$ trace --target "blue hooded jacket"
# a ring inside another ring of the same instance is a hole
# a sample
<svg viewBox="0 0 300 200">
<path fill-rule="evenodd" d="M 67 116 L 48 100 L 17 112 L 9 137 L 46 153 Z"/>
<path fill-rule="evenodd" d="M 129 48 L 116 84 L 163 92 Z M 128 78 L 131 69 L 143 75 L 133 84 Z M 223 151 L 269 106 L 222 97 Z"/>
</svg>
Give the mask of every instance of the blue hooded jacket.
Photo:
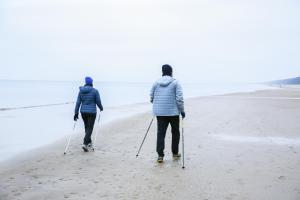
<svg viewBox="0 0 300 200">
<path fill-rule="evenodd" d="M 100 96 L 98 90 L 89 85 L 85 85 L 85 86 L 80 87 L 75 109 L 75 114 L 78 114 L 79 112 L 79 107 L 81 113 L 97 113 L 96 104 L 98 107 L 102 112 L 103 108 L 103 105 L 102 107 Z M 80 107 L 81 105 L 81 109 Z"/>
<path fill-rule="evenodd" d="M 153 114 L 156 116 L 175 116 L 180 115 L 180 113 L 184 112 L 184 100 L 183 95 L 182 88 L 178 81 L 170 76 L 164 76 L 154 83 L 151 89 L 150 96 L 150 100 L 153 104 Z"/>
</svg>

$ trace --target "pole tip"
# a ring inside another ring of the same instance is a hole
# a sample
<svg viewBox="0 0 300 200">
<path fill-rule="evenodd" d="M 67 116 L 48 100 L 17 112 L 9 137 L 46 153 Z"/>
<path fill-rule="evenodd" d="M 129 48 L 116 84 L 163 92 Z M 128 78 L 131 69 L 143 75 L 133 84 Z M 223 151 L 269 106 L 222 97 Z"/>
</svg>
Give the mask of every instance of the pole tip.
<svg viewBox="0 0 300 200">
<path fill-rule="evenodd" d="M 136 159 L 138 156 L 139 155 L 136 155 Z"/>
<path fill-rule="evenodd" d="M 66 152 L 64 152 L 64 155 L 66 155 Z"/>
<path fill-rule="evenodd" d="M 185 169 L 184 165 L 182 168 L 183 169 Z"/>
</svg>

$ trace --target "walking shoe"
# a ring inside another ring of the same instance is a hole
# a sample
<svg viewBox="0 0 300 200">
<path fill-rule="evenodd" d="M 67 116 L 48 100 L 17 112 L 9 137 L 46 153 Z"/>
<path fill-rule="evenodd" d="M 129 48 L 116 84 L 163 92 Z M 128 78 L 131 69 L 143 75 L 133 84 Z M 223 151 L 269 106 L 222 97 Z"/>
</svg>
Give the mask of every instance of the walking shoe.
<svg viewBox="0 0 300 200">
<path fill-rule="evenodd" d="M 83 145 L 82 148 L 84 151 L 84 152 L 88 152 L 89 150 L 88 151 L 88 146 L 87 145 Z"/>
<path fill-rule="evenodd" d="M 93 148 L 93 144 L 91 143 L 90 142 L 87 146 L 89 147 L 87 148 Z"/>
<path fill-rule="evenodd" d="M 180 158 L 181 156 L 181 154 L 179 153 L 177 154 L 173 154 L 173 158 L 176 159 Z"/>
<path fill-rule="evenodd" d="M 90 150 L 94 151 L 95 149 L 94 150 L 94 145 L 91 143 L 89 143 L 88 146 L 89 150 Z"/>
<path fill-rule="evenodd" d="M 163 161 L 163 157 L 159 156 L 157 160 L 158 163 L 162 163 Z"/>
</svg>

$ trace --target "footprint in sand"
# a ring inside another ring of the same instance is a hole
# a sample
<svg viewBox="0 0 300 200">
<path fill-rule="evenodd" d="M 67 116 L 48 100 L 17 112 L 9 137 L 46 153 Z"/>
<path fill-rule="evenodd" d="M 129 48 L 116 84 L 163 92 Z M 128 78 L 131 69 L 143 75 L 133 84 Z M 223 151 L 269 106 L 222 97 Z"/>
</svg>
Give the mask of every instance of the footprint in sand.
<svg viewBox="0 0 300 200">
<path fill-rule="evenodd" d="M 289 146 L 289 148 L 293 153 L 297 154 L 297 153 L 294 148 L 293 146 Z"/>
<path fill-rule="evenodd" d="M 77 195 L 79 193 L 76 192 L 72 192 L 69 194 L 73 195 Z"/>
<path fill-rule="evenodd" d="M 162 187 L 161 185 L 157 185 L 159 186 L 154 187 L 154 189 L 160 191 Z"/>
<path fill-rule="evenodd" d="M 19 193 L 15 193 L 14 196 L 20 196 L 22 194 L 18 192 Z"/>
<path fill-rule="evenodd" d="M 38 177 L 39 176 L 35 175 L 30 176 L 35 179 L 38 179 Z"/>
<path fill-rule="evenodd" d="M 244 164 L 243 162 L 239 161 L 236 162 L 241 166 Z"/>
<path fill-rule="evenodd" d="M 231 193 L 233 194 L 230 194 L 224 198 L 227 200 L 232 200 L 238 196 L 237 194 Z"/>
<path fill-rule="evenodd" d="M 237 179 L 237 183 L 240 185 L 245 185 L 245 181 L 242 179 Z"/>
<path fill-rule="evenodd" d="M 268 185 L 263 188 L 267 189 L 272 188 L 272 185 Z"/>
<path fill-rule="evenodd" d="M 14 177 L 11 177 L 5 181 L 9 182 L 13 182 L 15 178 Z"/>
<path fill-rule="evenodd" d="M 243 156 L 241 154 L 237 154 L 236 157 L 237 158 L 241 158 Z"/>
<path fill-rule="evenodd" d="M 279 176 L 278 179 L 282 181 L 286 180 L 286 177 L 284 176 Z"/>
</svg>

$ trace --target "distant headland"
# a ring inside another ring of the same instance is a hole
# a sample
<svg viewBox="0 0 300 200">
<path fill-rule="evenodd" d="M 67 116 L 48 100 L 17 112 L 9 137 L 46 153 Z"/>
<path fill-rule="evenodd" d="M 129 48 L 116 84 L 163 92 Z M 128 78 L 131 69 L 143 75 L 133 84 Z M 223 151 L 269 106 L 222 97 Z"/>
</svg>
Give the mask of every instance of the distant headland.
<svg viewBox="0 0 300 200">
<path fill-rule="evenodd" d="M 269 82 L 272 84 L 276 84 L 289 85 L 297 85 L 299 84 L 300 86 L 300 77 L 295 77 L 297 78 L 293 78 L 278 80 Z"/>
</svg>

